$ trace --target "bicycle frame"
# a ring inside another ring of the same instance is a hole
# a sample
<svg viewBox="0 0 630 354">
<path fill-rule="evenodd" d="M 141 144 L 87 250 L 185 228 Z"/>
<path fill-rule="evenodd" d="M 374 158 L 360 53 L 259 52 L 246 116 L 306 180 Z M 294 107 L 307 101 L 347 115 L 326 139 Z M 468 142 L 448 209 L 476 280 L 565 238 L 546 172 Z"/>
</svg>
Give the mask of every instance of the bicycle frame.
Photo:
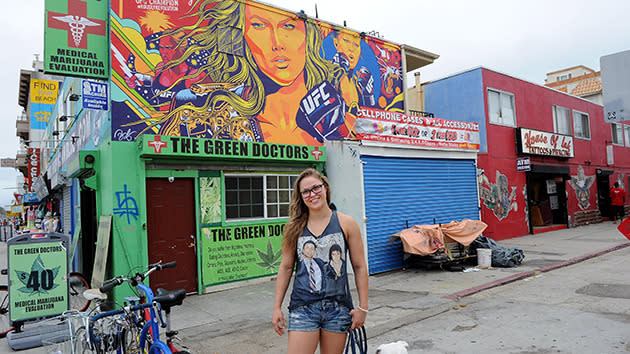
<svg viewBox="0 0 630 354">
<path fill-rule="evenodd" d="M 150 319 L 146 321 L 141 332 L 140 339 L 140 349 L 144 351 L 144 346 L 146 342 L 147 334 L 150 329 L 153 342 L 151 349 L 156 346 L 165 354 L 170 354 L 171 352 L 170 348 L 163 342 L 159 338 L 159 331 L 158 318 L 157 316 L 162 314 L 156 314 L 154 306 L 149 306 Z M 145 294 L 147 300 L 147 304 L 151 305 L 153 302 L 154 296 L 153 292 L 151 288 L 142 283 L 139 283 L 135 286 Z"/>
</svg>

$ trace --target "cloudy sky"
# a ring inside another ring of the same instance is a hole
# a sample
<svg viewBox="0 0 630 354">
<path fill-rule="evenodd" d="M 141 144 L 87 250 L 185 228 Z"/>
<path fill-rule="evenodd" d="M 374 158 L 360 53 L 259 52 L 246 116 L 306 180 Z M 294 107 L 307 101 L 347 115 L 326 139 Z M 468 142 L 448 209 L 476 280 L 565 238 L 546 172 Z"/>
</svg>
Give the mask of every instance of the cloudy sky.
<svg viewBox="0 0 630 354">
<path fill-rule="evenodd" d="M 377 31 L 387 40 L 408 45 L 440 55 L 434 64 L 420 70 L 422 81 L 434 80 L 454 73 L 479 66 L 486 67 L 542 85 L 546 73 L 581 64 L 599 71 L 600 56 L 630 49 L 630 0 L 587 1 L 583 0 L 399 0 L 391 1 L 359 0 L 269 0 L 265 2 L 293 11 L 304 10 L 310 17 L 315 17 L 315 4 L 317 4 L 319 19 L 341 25 L 345 20 L 348 27 L 360 31 Z M 0 25 L 4 50 L 0 58 L 0 104 L 3 119 L 0 128 L 0 157 L 14 157 L 18 148 L 18 140 L 15 134 L 15 122 L 22 109 L 17 104 L 19 69 L 30 69 L 34 54 L 43 54 L 44 0 L 4 0 L 0 14 Z M 14 169 L 0 169 L 0 207 L 10 206 L 17 174 Z M 191 0 L 178 0 L 182 3 Z"/>
</svg>

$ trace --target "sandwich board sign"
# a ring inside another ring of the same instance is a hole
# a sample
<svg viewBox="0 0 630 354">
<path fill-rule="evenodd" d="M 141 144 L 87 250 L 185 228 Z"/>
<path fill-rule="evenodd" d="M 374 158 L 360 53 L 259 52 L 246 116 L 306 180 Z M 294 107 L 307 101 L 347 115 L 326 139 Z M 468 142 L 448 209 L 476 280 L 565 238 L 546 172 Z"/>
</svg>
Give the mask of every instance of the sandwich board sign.
<svg viewBox="0 0 630 354">
<path fill-rule="evenodd" d="M 60 314 L 67 310 L 69 305 L 69 292 L 67 279 L 68 269 L 68 236 L 60 233 L 31 232 L 11 238 L 7 243 L 8 251 L 9 309 L 9 316 L 11 323 L 18 322 L 23 322 Z"/>
</svg>

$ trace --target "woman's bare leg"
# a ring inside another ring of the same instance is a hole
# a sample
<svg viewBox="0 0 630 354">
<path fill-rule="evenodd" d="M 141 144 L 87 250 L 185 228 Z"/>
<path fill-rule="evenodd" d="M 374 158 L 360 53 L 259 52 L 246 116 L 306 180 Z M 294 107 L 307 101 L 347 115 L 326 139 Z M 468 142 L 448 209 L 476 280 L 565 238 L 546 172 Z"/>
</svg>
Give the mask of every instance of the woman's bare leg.
<svg viewBox="0 0 630 354">
<path fill-rule="evenodd" d="M 339 333 L 322 330 L 320 337 L 320 354 L 339 354 L 343 353 L 345 346 L 347 337 L 347 333 Z"/>
<path fill-rule="evenodd" d="M 288 345 L 287 354 L 313 354 L 317 348 L 318 343 L 320 338 L 320 330 L 315 331 L 306 332 L 302 331 L 288 331 Z"/>
</svg>

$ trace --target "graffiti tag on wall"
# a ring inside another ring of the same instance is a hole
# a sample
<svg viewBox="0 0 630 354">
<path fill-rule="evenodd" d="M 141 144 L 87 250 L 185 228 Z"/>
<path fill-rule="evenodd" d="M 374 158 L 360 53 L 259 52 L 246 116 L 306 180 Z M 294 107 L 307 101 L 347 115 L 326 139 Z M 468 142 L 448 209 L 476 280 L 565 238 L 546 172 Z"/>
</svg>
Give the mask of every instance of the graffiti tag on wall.
<svg viewBox="0 0 630 354">
<path fill-rule="evenodd" d="M 585 176 L 584 171 L 581 165 L 578 168 L 578 174 L 575 176 L 571 176 L 571 178 L 568 182 L 575 191 L 578 203 L 578 207 L 583 210 L 589 209 L 590 203 L 590 188 L 595 180 L 595 176 Z"/>
<path fill-rule="evenodd" d="M 488 209 L 492 210 L 495 216 L 500 220 L 505 219 L 511 210 L 518 211 L 518 206 L 516 200 L 516 186 L 509 186 L 507 177 L 498 170 L 496 172 L 496 183 L 492 185 L 481 169 L 478 173 L 478 182 L 480 198 Z"/>
</svg>

